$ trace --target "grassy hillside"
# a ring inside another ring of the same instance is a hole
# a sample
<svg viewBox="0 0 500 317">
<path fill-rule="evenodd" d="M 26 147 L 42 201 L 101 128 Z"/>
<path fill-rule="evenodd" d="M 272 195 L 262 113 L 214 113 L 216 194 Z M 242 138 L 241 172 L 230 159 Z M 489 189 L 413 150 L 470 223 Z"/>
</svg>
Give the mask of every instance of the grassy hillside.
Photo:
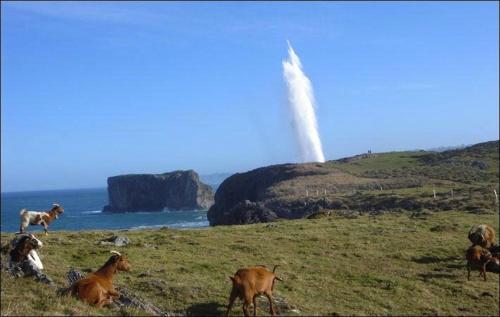
<svg viewBox="0 0 500 317">
<path fill-rule="evenodd" d="M 333 216 L 312 220 L 280 221 L 276 223 L 218 227 L 193 230 L 162 229 L 158 230 L 107 232 L 53 232 L 43 240 L 46 245 L 41 252 L 47 273 L 60 286 L 64 286 L 66 273 L 71 266 L 83 271 L 94 270 L 108 258 L 110 247 L 99 245 L 98 241 L 114 234 L 125 235 L 131 239 L 132 244 L 118 249 L 127 255 L 133 267 L 132 272 L 119 274 L 116 280 L 117 285 L 125 286 L 166 311 L 199 315 L 220 315 L 224 311 L 231 285 L 228 277 L 241 267 L 254 264 L 281 265 L 276 272 L 286 281 L 277 283 L 275 293 L 285 303 L 280 308 L 282 315 L 498 315 L 499 276 L 489 272 L 487 282 L 482 281 L 474 271 L 471 281 L 467 281 L 464 257 L 464 251 L 468 247 L 467 232 L 474 223 L 490 223 L 498 231 L 498 214 L 479 214 L 451 211 L 411 217 L 407 212 L 374 216 L 365 215 L 352 218 Z M 16 280 L 2 271 L 2 315 L 136 315 L 144 312 L 114 308 L 93 309 L 72 298 L 59 298 L 53 289 L 26 278 Z M 261 300 L 264 309 L 257 310 L 260 315 L 266 315 L 265 300 Z M 242 314 L 241 306 L 238 301 L 233 313 Z M 2 242 L 7 241 L 12 235 L 2 234 Z"/>
<path fill-rule="evenodd" d="M 340 207 L 360 211 L 394 211 L 404 210 L 414 212 L 429 210 L 464 210 L 480 212 L 497 209 L 493 190 L 499 191 L 499 141 L 492 141 L 478 144 L 462 149 L 439 152 L 416 151 L 379 153 L 357 156 L 319 164 L 302 164 L 300 168 L 310 170 L 312 175 L 299 177 L 277 183 L 267 189 L 267 197 L 282 203 L 307 200 L 309 204 L 315 204 L 319 200 L 339 201 Z"/>
</svg>

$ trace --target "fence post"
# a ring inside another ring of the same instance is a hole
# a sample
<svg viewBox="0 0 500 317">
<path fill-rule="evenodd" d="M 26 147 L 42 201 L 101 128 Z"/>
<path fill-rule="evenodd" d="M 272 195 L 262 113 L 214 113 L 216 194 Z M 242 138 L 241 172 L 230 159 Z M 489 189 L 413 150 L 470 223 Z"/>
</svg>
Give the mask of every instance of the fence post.
<svg viewBox="0 0 500 317">
<path fill-rule="evenodd" d="M 498 199 L 498 195 L 496 191 L 496 189 L 492 190 L 494 191 L 495 199 L 495 203 L 498 204 L 499 200 Z"/>
<path fill-rule="evenodd" d="M 433 186 L 433 198 L 436 199 L 436 193 L 434 185 Z"/>
</svg>

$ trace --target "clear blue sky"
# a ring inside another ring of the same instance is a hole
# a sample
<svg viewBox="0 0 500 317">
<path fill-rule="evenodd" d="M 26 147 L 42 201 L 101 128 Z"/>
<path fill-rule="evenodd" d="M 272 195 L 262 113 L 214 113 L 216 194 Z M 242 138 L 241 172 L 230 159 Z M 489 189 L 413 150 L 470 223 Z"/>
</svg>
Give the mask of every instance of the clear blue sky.
<svg viewBox="0 0 500 317">
<path fill-rule="evenodd" d="M 379 3 L 366 2 L 262 3 L 90 2 L 31 3 L 2 1 L 1 185 L 3 191 L 90 187 L 105 187 L 108 176 L 126 173 L 153 173 L 192 168 L 203 174 L 243 171 L 265 165 L 299 161 L 299 153 L 292 130 L 281 61 L 287 57 L 287 39 L 291 41 L 315 90 L 319 128 L 326 159 L 334 159 L 371 150 L 375 152 L 477 143 L 498 138 L 499 128 L 499 54 L 498 3 L 435 2 Z"/>
</svg>

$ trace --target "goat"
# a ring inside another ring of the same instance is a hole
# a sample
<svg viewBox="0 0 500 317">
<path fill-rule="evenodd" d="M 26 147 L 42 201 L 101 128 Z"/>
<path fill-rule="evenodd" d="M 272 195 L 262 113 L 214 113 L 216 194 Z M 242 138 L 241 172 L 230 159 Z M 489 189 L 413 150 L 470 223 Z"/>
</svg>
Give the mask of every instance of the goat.
<svg viewBox="0 0 500 317">
<path fill-rule="evenodd" d="M 265 266 L 261 265 L 253 267 L 240 269 L 235 273 L 234 277 L 230 276 L 232 283 L 232 289 L 230 294 L 229 303 L 226 313 L 226 316 L 228 316 L 234 302 L 237 297 L 244 301 L 243 306 L 243 311 L 246 317 L 248 315 L 248 307 L 251 301 L 253 302 L 254 316 L 256 316 L 256 297 L 263 294 L 268 298 L 270 307 L 270 314 L 274 316 L 275 312 L 272 302 L 272 293 L 274 286 L 276 280 L 282 281 L 282 279 L 276 276 L 275 271 L 278 265 L 274 266 L 273 271 L 269 271 Z"/>
<path fill-rule="evenodd" d="M 488 249 L 495 244 L 495 232 L 493 228 L 485 224 L 481 224 L 471 228 L 468 235 L 469 240 L 474 244 L 472 245 L 478 245 L 484 248 Z"/>
<path fill-rule="evenodd" d="M 42 247 L 43 243 L 31 234 L 23 234 L 18 236 L 10 242 L 9 260 L 8 261 L 9 272 L 16 277 L 26 276 L 24 277 L 34 276 L 37 281 L 43 282 L 49 284 L 53 284 L 52 279 L 43 273 L 43 265 L 36 250 Z"/>
<path fill-rule="evenodd" d="M 468 280 L 470 280 L 470 273 L 472 269 L 479 269 L 480 271 L 479 277 L 483 276 L 485 282 L 486 280 L 486 268 L 490 262 L 498 262 L 498 258 L 492 256 L 490 252 L 486 249 L 478 245 L 476 245 L 469 247 L 466 252 L 467 267 L 468 273 Z"/>
<path fill-rule="evenodd" d="M 9 253 L 10 258 L 9 261 L 11 263 L 18 263 L 22 262 L 26 260 L 31 261 L 34 266 L 42 271 L 43 266 L 37 253 L 35 250 L 41 248 L 44 244 L 39 240 L 32 234 L 28 234 L 26 235 L 22 235 L 18 237 L 11 242 L 11 249 Z"/>
<path fill-rule="evenodd" d="M 81 300 L 91 305 L 94 305 L 99 308 L 112 303 L 114 299 L 119 298 L 120 294 L 113 288 L 112 281 L 114 274 L 118 271 L 130 271 L 130 265 L 126 257 L 115 251 L 111 251 L 112 255 L 102 267 L 95 272 L 91 273 L 86 277 L 78 280 L 70 286 L 68 290 L 70 295 L 76 295 Z"/>
<path fill-rule="evenodd" d="M 21 221 L 20 228 L 20 233 L 23 233 L 26 228 L 30 225 L 41 225 L 44 227 L 45 235 L 48 235 L 48 226 L 53 220 L 59 218 L 57 217 L 65 211 L 61 206 L 57 204 L 53 204 L 53 206 L 50 211 L 45 212 L 33 211 L 29 211 L 23 208 L 20 212 L 20 217 Z"/>
</svg>

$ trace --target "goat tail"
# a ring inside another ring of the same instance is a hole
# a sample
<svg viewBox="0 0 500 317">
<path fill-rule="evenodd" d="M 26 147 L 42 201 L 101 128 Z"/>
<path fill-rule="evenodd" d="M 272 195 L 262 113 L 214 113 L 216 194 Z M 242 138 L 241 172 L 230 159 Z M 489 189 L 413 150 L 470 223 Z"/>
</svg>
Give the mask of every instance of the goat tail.
<svg viewBox="0 0 500 317">
<path fill-rule="evenodd" d="M 20 215 L 22 216 L 27 210 L 28 209 L 24 208 L 20 211 Z"/>
<path fill-rule="evenodd" d="M 276 268 L 280 266 L 281 265 L 276 265 L 273 267 L 273 271 L 271 272 L 275 273 Z"/>
</svg>

